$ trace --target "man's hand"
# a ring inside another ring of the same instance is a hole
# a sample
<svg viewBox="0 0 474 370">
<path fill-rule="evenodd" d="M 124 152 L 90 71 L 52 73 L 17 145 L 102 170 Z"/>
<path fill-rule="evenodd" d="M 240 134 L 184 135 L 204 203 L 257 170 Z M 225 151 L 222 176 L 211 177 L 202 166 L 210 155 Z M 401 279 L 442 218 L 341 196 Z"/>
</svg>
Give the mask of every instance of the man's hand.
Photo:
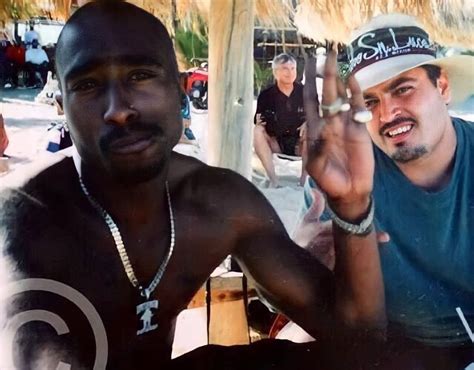
<svg viewBox="0 0 474 370">
<path fill-rule="evenodd" d="M 308 157 L 307 172 L 318 184 L 319 188 L 325 193 L 332 209 L 342 218 L 350 222 L 358 219 L 366 213 L 368 208 L 373 185 L 374 161 L 371 140 L 364 124 L 354 121 L 353 117 L 354 113 L 366 110 L 362 93 L 355 79 L 351 76 L 348 81 L 348 86 L 351 94 L 350 109 L 344 112 L 340 111 L 332 113 L 327 109 L 322 109 L 323 117 L 319 114 L 317 92 L 315 83 L 316 71 L 316 62 L 315 58 L 309 58 L 306 65 L 306 82 L 304 90 L 304 99 L 307 122 Z M 331 50 L 327 56 L 324 73 L 323 95 L 321 104 L 323 108 L 333 105 L 339 97 L 343 103 L 347 103 L 346 87 L 338 76 L 336 52 Z"/>
<path fill-rule="evenodd" d="M 311 189 L 312 202 L 310 207 L 299 222 L 296 227 L 292 238 L 297 244 L 306 249 L 322 263 L 331 270 L 334 270 L 335 262 L 335 255 L 333 234 L 332 221 L 321 221 L 320 218 L 325 208 L 325 200 L 323 194 L 317 189 Z M 390 235 L 383 231 L 377 231 L 376 236 L 379 246 L 390 241 Z"/>
<path fill-rule="evenodd" d="M 257 113 L 256 116 L 256 124 L 259 125 L 265 126 L 266 124 L 266 122 L 262 120 L 262 116 L 261 113 Z"/>
<path fill-rule="evenodd" d="M 305 138 L 307 133 L 307 125 L 306 121 L 300 125 L 297 129 L 297 130 L 299 133 L 299 137 L 301 138 Z"/>
<path fill-rule="evenodd" d="M 371 193 L 373 188 L 374 159 L 371 139 L 364 124 L 353 119 L 358 117 L 359 121 L 370 119 L 370 113 L 366 111 L 362 91 L 353 77 L 349 77 L 350 103 L 346 94 L 346 87 L 338 77 L 336 51 L 330 51 L 327 56 L 324 72 L 323 95 L 321 102 L 321 116 L 318 110 L 318 98 L 315 85 L 316 63 L 314 58 L 309 58 L 306 65 L 307 81 L 304 91 L 305 107 L 308 126 L 308 157 L 307 171 L 325 194 L 331 208 L 339 218 L 351 223 L 358 223 L 367 216 Z M 362 329 L 359 333 L 363 336 L 367 333 L 384 341 L 387 323 L 385 308 L 384 288 L 376 236 L 373 230 L 363 236 L 342 232 L 339 227 L 334 226 L 334 243 L 336 292 L 335 311 L 342 322 L 355 329 Z M 328 257 L 330 249 L 326 249 L 325 253 Z"/>
</svg>

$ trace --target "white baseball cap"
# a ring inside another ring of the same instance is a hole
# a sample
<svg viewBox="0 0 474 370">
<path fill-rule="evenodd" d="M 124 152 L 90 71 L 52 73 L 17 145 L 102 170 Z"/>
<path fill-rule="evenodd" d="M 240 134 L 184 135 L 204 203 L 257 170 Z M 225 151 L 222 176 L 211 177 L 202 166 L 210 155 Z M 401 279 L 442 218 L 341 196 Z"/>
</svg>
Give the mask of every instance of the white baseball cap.
<svg viewBox="0 0 474 370">
<path fill-rule="evenodd" d="M 435 65 L 440 67 L 446 72 L 450 82 L 452 99 L 449 105 L 453 105 L 465 101 L 474 91 L 474 56 L 460 55 L 440 58 L 436 58 L 436 48 L 430 40 L 428 35 L 420 26 L 414 17 L 402 14 L 388 14 L 375 17 L 369 22 L 353 32 L 352 39 L 347 51 L 351 70 L 363 91 L 390 79 L 408 70 L 425 65 Z"/>
</svg>

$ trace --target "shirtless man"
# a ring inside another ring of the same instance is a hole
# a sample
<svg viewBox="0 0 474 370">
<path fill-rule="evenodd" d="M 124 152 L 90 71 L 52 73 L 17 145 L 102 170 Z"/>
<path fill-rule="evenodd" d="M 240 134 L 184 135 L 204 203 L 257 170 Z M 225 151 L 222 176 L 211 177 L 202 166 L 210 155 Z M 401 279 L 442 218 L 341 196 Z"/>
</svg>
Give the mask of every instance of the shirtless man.
<svg viewBox="0 0 474 370">
<path fill-rule="evenodd" d="M 350 287 L 336 290 L 337 281 L 329 271 L 290 240 L 275 212 L 261 193 L 243 178 L 229 170 L 210 167 L 192 158 L 172 152 L 181 135 L 182 127 L 177 66 L 171 41 L 164 27 L 155 17 L 128 3 L 93 2 L 81 7 L 68 21 L 58 41 L 56 59 L 64 109 L 77 152 L 73 160 L 67 158 L 42 171 L 23 186 L 7 192 L 0 225 L 9 233 L 4 246 L 0 286 L 27 278 L 40 278 L 61 283 L 77 291 L 91 303 L 103 322 L 107 336 L 109 369 L 141 369 L 165 365 L 170 357 L 176 317 L 206 280 L 212 271 L 227 255 L 232 254 L 268 300 L 315 336 L 329 339 L 341 326 L 335 308 L 339 302 L 348 303 L 342 307 L 350 307 L 350 298 L 358 296 Z M 10 325 L 18 315 L 33 310 L 49 311 L 68 323 L 70 334 L 59 335 L 45 322 L 28 322 L 14 332 L 1 335 L 0 349 L 13 342 L 13 360 L 18 368 L 38 369 L 55 368 L 60 361 L 72 364 L 72 369 L 91 368 L 96 354 L 94 337 L 84 315 L 70 302 L 56 294 L 44 292 L 28 292 L 8 298 L 0 308 Z M 369 328 L 383 323 L 381 310 L 357 316 L 341 311 L 352 318 L 351 323 L 363 322 Z M 367 238 L 344 236 L 338 240 L 345 245 L 367 243 Z M 0 355 L 0 368 L 7 367 L 8 353 Z M 373 238 L 369 237 L 369 250 L 377 250 Z M 343 273 L 338 280 L 345 285 Z"/>
</svg>

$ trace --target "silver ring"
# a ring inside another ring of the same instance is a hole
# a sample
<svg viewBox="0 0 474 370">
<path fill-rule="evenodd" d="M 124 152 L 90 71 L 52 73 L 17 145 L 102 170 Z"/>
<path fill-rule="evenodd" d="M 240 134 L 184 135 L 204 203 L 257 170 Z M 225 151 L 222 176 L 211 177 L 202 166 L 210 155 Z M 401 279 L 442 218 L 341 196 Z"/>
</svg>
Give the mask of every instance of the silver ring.
<svg viewBox="0 0 474 370">
<path fill-rule="evenodd" d="M 323 117 L 330 117 L 336 115 L 341 109 L 342 104 L 343 106 L 343 101 L 339 96 L 334 102 L 328 105 L 320 104 L 319 108 L 320 114 Z"/>
<path fill-rule="evenodd" d="M 363 124 L 365 124 L 371 121 L 373 117 L 371 111 L 365 110 L 361 110 L 356 112 L 353 114 L 353 120 L 356 122 Z"/>
<path fill-rule="evenodd" d="M 351 109 L 351 105 L 347 102 L 345 102 L 341 105 L 340 110 L 342 112 L 347 112 Z"/>
</svg>

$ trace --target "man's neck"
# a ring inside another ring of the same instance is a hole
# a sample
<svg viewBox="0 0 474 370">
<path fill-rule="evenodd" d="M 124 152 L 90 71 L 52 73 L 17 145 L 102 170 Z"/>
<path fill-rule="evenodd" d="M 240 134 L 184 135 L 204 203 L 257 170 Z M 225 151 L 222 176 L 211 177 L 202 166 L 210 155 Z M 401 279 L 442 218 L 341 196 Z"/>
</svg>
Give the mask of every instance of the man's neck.
<svg viewBox="0 0 474 370">
<path fill-rule="evenodd" d="M 160 218 L 163 210 L 167 209 L 166 191 L 165 187 L 167 171 L 163 171 L 151 180 L 145 182 L 134 184 L 127 184 L 121 183 L 111 177 L 102 175 L 96 176 L 89 174 L 86 170 L 83 174 L 83 181 L 89 192 L 99 203 L 115 220 L 128 225 L 130 229 L 138 229 L 143 225 L 150 222 L 156 218 Z"/>
<path fill-rule="evenodd" d="M 288 96 L 290 96 L 294 88 L 294 84 L 293 83 L 289 84 L 286 84 L 279 81 L 277 81 L 277 86 L 279 90 L 283 93 Z"/>
<path fill-rule="evenodd" d="M 455 129 L 451 121 L 450 117 L 448 117 L 449 121 L 444 132 L 441 140 L 436 146 L 431 153 L 416 160 L 405 163 L 396 163 L 405 176 L 415 185 L 429 191 L 438 191 L 445 187 L 450 182 L 456 152 L 457 140 Z"/>
</svg>

